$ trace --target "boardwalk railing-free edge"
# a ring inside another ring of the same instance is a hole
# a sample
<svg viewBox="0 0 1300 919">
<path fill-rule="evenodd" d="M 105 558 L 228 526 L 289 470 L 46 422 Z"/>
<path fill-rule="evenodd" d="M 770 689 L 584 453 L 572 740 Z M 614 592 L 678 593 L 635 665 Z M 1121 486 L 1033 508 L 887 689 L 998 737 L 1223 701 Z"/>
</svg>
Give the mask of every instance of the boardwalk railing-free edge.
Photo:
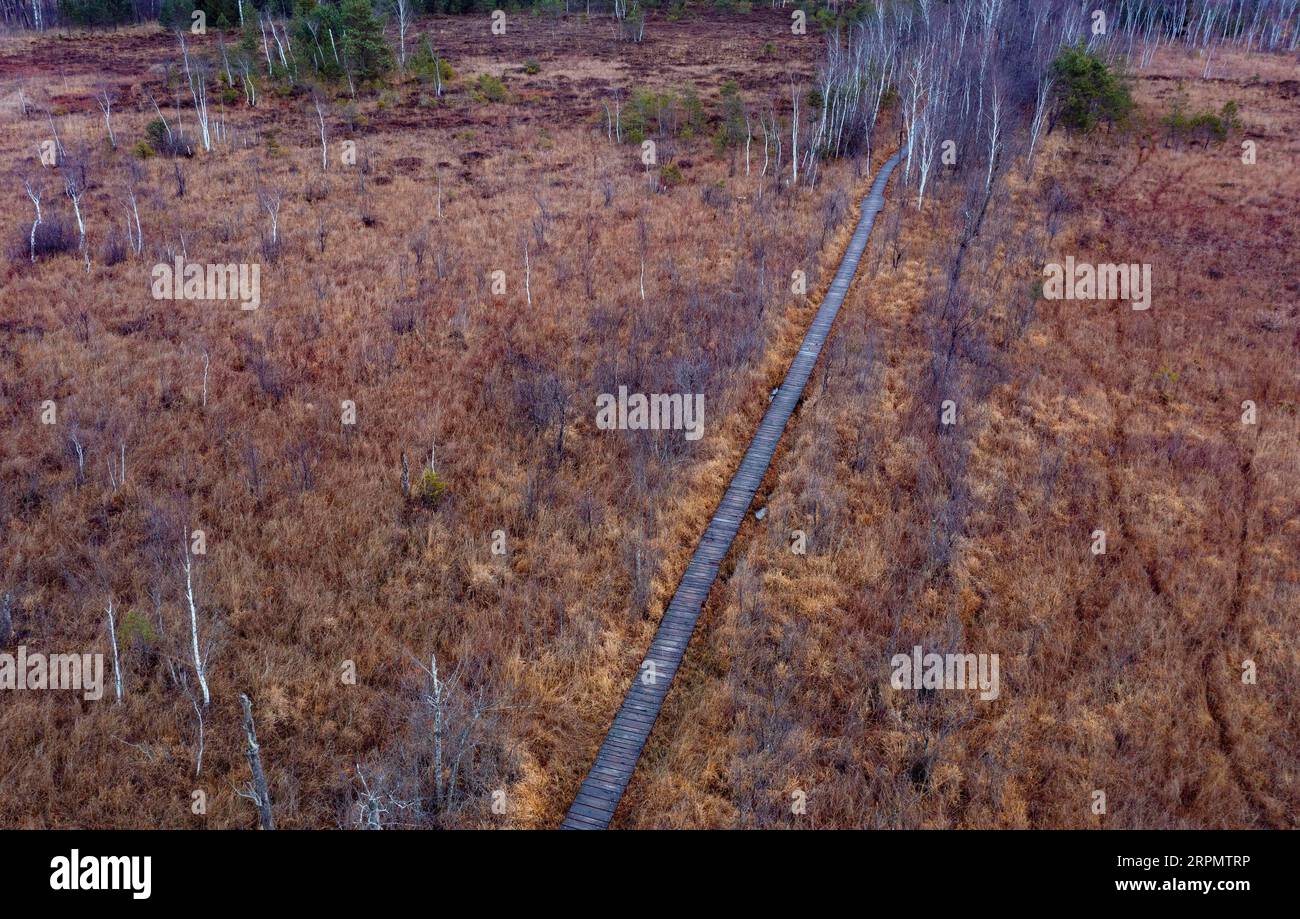
<svg viewBox="0 0 1300 919">
<path fill-rule="evenodd" d="M 722 563 L 769 466 L 782 433 L 801 396 L 856 273 L 876 216 L 884 205 L 884 188 L 906 149 L 896 152 L 882 167 L 862 205 L 861 216 L 837 272 L 782 383 L 776 393 L 722 499 L 710 521 L 661 620 L 652 643 L 563 822 L 563 829 L 607 829 L 654 725 Z"/>
</svg>

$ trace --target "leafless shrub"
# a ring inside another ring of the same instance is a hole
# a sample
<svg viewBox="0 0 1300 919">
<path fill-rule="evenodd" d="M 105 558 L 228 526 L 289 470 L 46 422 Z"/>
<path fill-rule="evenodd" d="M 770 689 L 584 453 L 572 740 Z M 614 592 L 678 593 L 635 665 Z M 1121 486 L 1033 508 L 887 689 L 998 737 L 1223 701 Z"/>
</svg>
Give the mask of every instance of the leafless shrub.
<svg viewBox="0 0 1300 919">
<path fill-rule="evenodd" d="M 313 203 L 326 200 L 330 197 L 330 189 L 328 181 L 324 179 L 318 180 L 310 180 L 306 183 L 303 194 L 305 200 L 309 203 Z"/>
<path fill-rule="evenodd" d="M 716 183 L 705 186 L 701 193 L 701 199 L 705 205 L 724 212 L 731 207 L 733 200 L 731 195 L 722 184 Z"/>
<path fill-rule="evenodd" d="M 262 479 L 260 465 L 260 455 L 255 443 L 250 439 L 246 439 L 241 452 L 242 458 L 246 468 L 246 483 L 253 498 L 260 501 L 262 493 Z"/>
<path fill-rule="evenodd" d="M 51 215 L 46 213 L 39 224 L 33 230 L 30 224 L 21 226 L 12 252 L 13 258 L 17 261 L 24 261 L 33 256 L 37 259 L 78 251 L 78 234 L 72 222 L 57 214 Z"/>
<path fill-rule="evenodd" d="M 293 470 L 295 479 L 301 491 L 306 492 L 312 491 L 316 485 L 312 466 L 318 457 L 319 451 L 315 445 L 306 437 L 301 437 L 294 441 L 287 449 L 286 454 Z"/>
<path fill-rule="evenodd" d="M 263 393 L 278 401 L 284 396 L 286 389 L 282 371 L 277 366 L 271 354 L 268 342 L 259 341 L 247 336 L 244 340 L 244 354 L 246 363 L 252 370 Z"/>
<path fill-rule="evenodd" d="M 12 592 L 7 590 L 0 594 L 0 647 L 6 647 L 13 633 L 12 613 L 14 608 L 14 596 Z"/>
<path fill-rule="evenodd" d="M 1045 221 L 1045 227 L 1050 238 L 1054 240 L 1064 222 L 1073 211 L 1075 207 L 1073 202 L 1066 190 L 1058 182 L 1052 182 L 1047 191 L 1047 203 Z"/>
<path fill-rule="evenodd" d="M 848 214 L 849 204 L 846 192 L 841 188 L 837 188 L 827 194 L 822 204 L 821 244 L 825 245 L 828 235 L 836 229 Z"/>
<path fill-rule="evenodd" d="M 391 307 L 389 321 L 390 327 L 394 334 L 401 335 L 409 334 L 415 331 L 419 313 L 419 305 L 416 298 L 403 298 Z"/>
<path fill-rule="evenodd" d="M 126 259 L 128 252 L 126 243 L 114 227 L 110 229 L 104 244 L 101 248 L 100 261 L 107 266 L 118 264 Z"/>
</svg>

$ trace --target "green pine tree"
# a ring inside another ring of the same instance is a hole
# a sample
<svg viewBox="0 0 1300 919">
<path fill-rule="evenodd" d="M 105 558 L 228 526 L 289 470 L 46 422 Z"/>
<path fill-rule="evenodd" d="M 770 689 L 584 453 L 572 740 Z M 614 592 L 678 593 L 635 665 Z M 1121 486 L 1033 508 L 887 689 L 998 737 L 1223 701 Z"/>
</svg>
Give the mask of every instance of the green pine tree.
<svg viewBox="0 0 1300 919">
<path fill-rule="evenodd" d="M 393 67 L 393 55 L 384 38 L 383 25 L 375 14 L 370 0 L 344 0 L 340 12 L 344 32 L 341 50 L 354 77 L 359 82 L 373 81 L 381 77 Z"/>
<path fill-rule="evenodd" d="M 1057 104 L 1055 119 L 1068 129 L 1085 133 L 1091 132 L 1099 123 L 1122 124 L 1134 108 L 1130 91 L 1124 80 L 1101 59 L 1080 43 L 1062 50 L 1053 63 L 1052 70 L 1055 80 L 1054 94 Z"/>
</svg>

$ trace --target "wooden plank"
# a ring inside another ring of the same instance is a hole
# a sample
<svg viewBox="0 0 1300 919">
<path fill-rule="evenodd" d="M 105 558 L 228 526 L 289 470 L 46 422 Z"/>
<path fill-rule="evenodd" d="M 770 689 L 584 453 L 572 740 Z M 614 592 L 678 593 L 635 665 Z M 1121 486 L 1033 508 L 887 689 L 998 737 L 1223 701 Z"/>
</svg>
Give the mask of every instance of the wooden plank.
<svg viewBox="0 0 1300 919">
<path fill-rule="evenodd" d="M 657 677 L 653 686 L 644 685 L 640 665 L 589 771 L 562 825 L 563 829 L 606 829 L 634 772 L 641 753 L 655 723 L 672 680 L 682 662 L 697 623 L 719 571 L 769 467 L 782 434 L 798 405 L 843 301 L 855 277 L 875 219 L 884 204 L 883 192 L 892 172 L 906 151 L 903 147 L 884 164 L 863 201 L 859 221 L 835 275 L 776 394 L 769 405 L 694 552 L 642 662 L 654 661 Z"/>
</svg>

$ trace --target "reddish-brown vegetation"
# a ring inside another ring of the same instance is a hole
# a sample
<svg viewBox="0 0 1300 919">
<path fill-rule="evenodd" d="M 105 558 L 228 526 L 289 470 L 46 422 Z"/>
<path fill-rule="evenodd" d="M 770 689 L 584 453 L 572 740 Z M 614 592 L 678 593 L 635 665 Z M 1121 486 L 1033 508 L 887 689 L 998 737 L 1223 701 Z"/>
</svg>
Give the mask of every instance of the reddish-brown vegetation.
<svg viewBox="0 0 1300 919">
<path fill-rule="evenodd" d="M 762 18 L 741 23 L 704 68 L 689 51 L 708 21 L 663 27 L 639 49 L 604 41 L 569 21 L 520 30 L 489 52 L 467 19 L 437 23 L 458 78 L 441 104 L 413 79 L 372 97 L 329 102 L 330 169 L 323 172 L 311 100 L 265 92 L 257 109 L 226 107 L 227 144 L 193 157 L 135 159 L 131 150 L 154 115 L 146 90 L 173 116 L 160 62 L 180 55 L 154 33 L 12 40 L 4 53 L 3 197 L 7 219 L 0 345 L 3 406 L 0 590 L 14 596 L 12 646 L 108 652 L 106 601 L 139 623 L 125 647 L 126 695 L 122 705 L 35 692 L 0 707 L 0 824 L 23 826 L 255 826 L 256 810 L 235 791 L 247 781 L 238 693 L 252 697 L 278 827 L 355 825 L 367 789 L 421 807 L 386 815 L 395 824 L 552 826 L 567 803 L 653 624 L 683 552 L 793 347 L 812 300 L 789 295 L 790 271 L 804 269 L 814 290 L 851 214 L 827 204 L 866 183 L 851 165 L 829 167 L 818 189 L 789 192 L 715 153 L 708 136 L 671 143 L 682 184 L 652 193 L 636 147 L 606 142 L 599 92 L 638 85 L 655 61 L 656 87 L 697 90 L 707 101 L 732 74 L 764 105 L 789 89 L 766 81 Z M 89 273 L 73 251 L 27 262 L 25 177 L 44 190 L 45 219 L 72 219 L 59 174 L 37 160 L 49 110 L 71 161 L 85 162 Z M 707 438 L 693 446 L 676 433 L 649 440 L 594 429 L 593 397 L 622 383 L 641 390 L 705 392 Z M 150 268 L 179 254 L 198 262 L 261 262 L 261 309 L 150 297 Z M 211 681 L 201 774 L 188 615 L 179 563 L 185 529 L 205 531 L 208 552 L 195 563 L 200 630 Z M 104 71 L 119 75 L 115 150 L 108 150 L 93 90 Z M 436 780 L 429 656 L 448 688 L 442 776 Z M 417 489 L 431 451 L 447 492 L 436 506 L 402 495 L 403 460 Z M 138 196 L 145 251 L 107 256 L 124 241 L 128 193 Z M 470 88 L 478 73 L 504 74 L 510 101 L 480 102 Z M 339 165 L 341 140 L 357 141 L 357 167 Z M 125 484 L 112 484 L 108 464 L 125 453 Z M 207 815 L 191 813 L 192 790 L 207 791 Z M 277 245 L 265 203 L 280 198 Z M 507 294 L 492 295 L 491 272 L 505 271 Z M 45 400 L 57 404 L 58 424 L 40 423 Z M 506 814 L 491 812 L 494 790 L 506 791 Z M 504 530 L 507 555 L 493 555 L 494 532 Z M 342 424 L 345 399 L 356 405 L 356 425 Z M 798 51 L 810 70 L 817 51 L 811 42 Z M 543 64 L 537 76 L 520 73 L 529 56 Z M 31 115 L 19 113 L 18 79 Z"/>
<path fill-rule="evenodd" d="M 482 20 L 428 20 L 457 75 L 442 101 L 417 79 L 325 103 L 330 168 L 322 169 L 316 112 L 307 93 L 264 91 L 258 108 L 224 107 L 225 137 L 211 154 L 138 157 L 156 98 L 169 118 L 180 79 L 175 41 L 151 28 L 88 36 L 6 38 L 0 45 L 0 235 L 0 603 L 0 650 L 109 651 L 105 604 L 114 601 L 126 680 L 123 703 L 46 692 L 0 696 L 0 827 L 254 827 L 239 694 L 251 697 L 277 826 L 555 826 L 574 793 L 701 531 L 804 330 L 876 162 L 827 162 L 816 187 L 789 187 L 712 142 L 726 81 L 762 110 L 788 116 L 790 79 L 810 76 L 822 44 L 793 38 L 783 11 L 660 22 L 635 46 L 575 19 L 530 21 L 489 45 Z M 1296 87 L 1285 62 L 1224 51 L 1209 82 L 1183 56 L 1163 52 L 1138 81 L 1137 101 L 1153 127 L 1091 140 L 1048 135 L 1031 176 L 1012 163 L 949 291 L 966 189 L 939 185 L 922 211 L 895 187 L 833 337 L 757 502 L 771 512 L 746 523 L 619 816 L 626 826 L 1006 827 L 1291 826 L 1300 801 L 1295 774 L 1298 411 Z M 607 141 L 603 105 L 638 88 L 699 92 L 710 131 L 664 139 L 660 172 L 644 169 L 637 146 Z M 891 692 L 889 655 L 917 644 L 1001 655 L 1002 697 Z M 595 428 L 594 397 L 623 385 L 646 392 L 704 392 L 706 438 L 624 436 Z M 1038 299 L 1042 263 L 1066 256 L 1154 265 L 1153 308 Z M 261 306 L 152 298 L 150 270 L 176 258 L 261 265 Z M 1166 145 L 1156 127 L 1181 79 L 1194 106 L 1236 101 L 1259 163 L 1245 166 L 1235 145 Z M 198 700 L 181 547 L 196 528 L 208 544 L 194 564 L 197 613 L 212 703 Z M 27 180 L 43 196 L 42 252 L 30 262 Z M 38 159 L 53 124 L 67 153 L 61 170 Z M 112 150 L 94 94 L 106 86 L 116 99 Z M 486 101 L 473 87 L 483 73 L 505 80 L 506 101 Z M 64 180 L 80 183 L 89 268 Z M 135 193 L 144 251 L 134 252 L 127 221 Z M 939 399 L 956 401 L 959 424 L 936 425 Z M 809 273 L 808 297 L 789 293 L 794 269 Z M 891 110 L 877 136 L 886 148 L 899 129 Z M 1107 555 L 1088 551 L 1095 528 L 1108 531 Z M 790 552 L 792 529 L 807 533 L 807 555 Z M 356 166 L 339 162 L 342 141 L 356 142 Z M 1242 401 L 1257 404 L 1258 423 L 1241 424 Z"/>
<path fill-rule="evenodd" d="M 1134 91 L 1150 132 L 1080 141 L 1053 134 L 1031 180 L 1011 179 L 966 263 L 977 322 L 963 332 L 956 428 L 940 435 L 930 387 L 936 362 L 934 303 L 951 260 L 955 201 L 919 214 L 906 207 L 897 250 L 883 233 L 874 238 L 879 274 L 857 285 L 841 316 L 842 351 L 824 360 L 828 385 L 808 397 L 771 479 L 770 515 L 756 524 L 691 656 L 620 813 L 627 826 L 868 827 L 1291 827 L 1300 802 L 1295 770 L 1297 551 L 1300 309 L 1293 255 L 1297 248 L 1296 90 L 1287 61 L 1224 54 L 1216 80 L 1200 82 L 1200 62 L 1161 52 Z M 890 690 L 890 655 L 919 643 L 930 650 L 998 653 L 1002 696 L 989 704 L 967 693 L 907 693 Z M 1132 311 L 1126 303 L 1037 300 L 1042 264 L 1069 255 L 1094 262 L 1152 263 L 1156 293 L 1150 311 Z M 1238 102 L 1245 132 L 1206 149 L 1166 143 L 1157 121 L 1170 111 L 1178 80 L 1196 111 Z M 808 556 L 790 552 L 792 529 L 808 532 Z M 1257 141 L 1259 161 L 1242 164 L 1241 137 Z M 1090 554 L 1091 533 L 1108 531 L 1107 555 Z M 1242 424 L 1245 400 L 1258 405 L 1258 424 Z M 795 791 L 807 793 L 807 813 L 791 814 Z M 1106 791 L 1106 814 L 1092 811 L 1095 790 Z M 1241 680 L 1247 660 L 1257 667 L 1257 684 Z"/>
</svg>

